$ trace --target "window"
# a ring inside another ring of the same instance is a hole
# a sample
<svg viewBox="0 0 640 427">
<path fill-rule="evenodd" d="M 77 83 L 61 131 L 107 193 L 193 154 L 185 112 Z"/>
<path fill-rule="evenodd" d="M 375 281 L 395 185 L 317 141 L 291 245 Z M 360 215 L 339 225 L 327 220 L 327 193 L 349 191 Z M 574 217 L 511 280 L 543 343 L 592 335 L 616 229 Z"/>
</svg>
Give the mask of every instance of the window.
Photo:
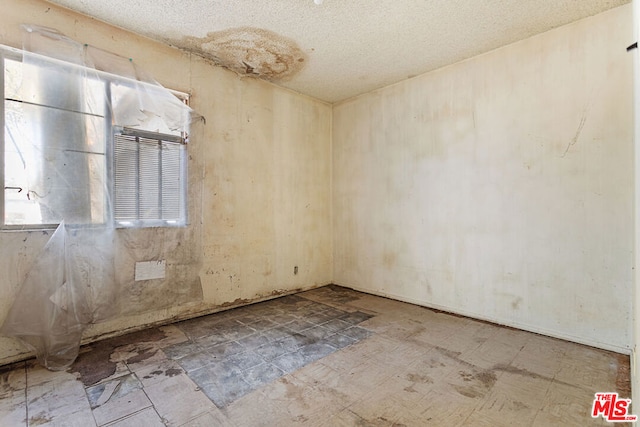
<svg viewBox="0 0 640 427">
<path fill-rule="evenodd" d="M 184 173 L 185 146 L 180 138 L 164 135 L 140 133 L 126 129 L 115 134 L 114 140 L 114 216 L 117 224 L 122 226 L 147 225 L 156 224 L 179 225 L 184 223 L 185 214 L 184 207 L 185 184 Z"/>
<path fill-rule="evenodd" d="M 186 224 L 186 140 L 184 130 L 177 126 L 167 127 L 158 114 L 150 114 L 140 106 L 145 103 L 160 104 L 167 95 L 165 89 L 72 64 L 3 47 L 0 51 L 0 89 L 3 101 L 0 105 L 0 123 L 5 130 L 0 136 L 0 163 L 3 167 L 0 182 L 4 191 L 0 192 L 0 228 L 10 229 L 54 227 L 63 220 L 70 224 L 112 224 L 123 227 L 178 226 Z M 182 102 L 173 96 L 168 109 L 179 109 L 187 95 L 181 94 Z"/>
</svg>

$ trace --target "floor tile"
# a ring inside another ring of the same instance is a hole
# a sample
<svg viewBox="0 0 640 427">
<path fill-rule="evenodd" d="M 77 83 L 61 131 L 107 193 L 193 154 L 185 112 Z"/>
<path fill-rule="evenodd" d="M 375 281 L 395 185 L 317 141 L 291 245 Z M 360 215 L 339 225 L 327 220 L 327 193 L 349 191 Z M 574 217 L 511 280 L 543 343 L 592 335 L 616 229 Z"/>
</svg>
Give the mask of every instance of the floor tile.
<svg viewBox="0 0 640 427">
<path fill-rule="evenodd" d="M 450 425 L 457 426 L 461 425 L 469 419 L 480 402 L 476 399 L 465 396 L 458 393 L 436 389 L 425 395 L 419 417 L 424 423 L 423 425 L 436 426 Z"/>
<path fill-rule="evenodd" d="M 26 387 L 26 367 L 24 362 L 20 362 L 20 363 L 9 365 L 5 367 L 0 367 L 0 399 L 14 395 L 17 392 L 23 391 Z"/>
<path fill-rule="evenodd" d="M 116 346 L 101 342 L 92 345 L 85 349 L 81 349 L 79 356 L 71 367 L 70 370 L 79 374 L 82 382 L 87 386 L 111 380 L 131 373 L 127 365 L 124 361 L 119 361 L 115 362 L 111 360 L 111 353 Z"/>
<path fill-rule="evenodd" d="M 293 321 L 286 324 L 286 328 L 289 329 L 294 332 L 300 332 L 315 326 L 315 324 L 308 321 L 306 320 L 298 319 Z"/>
<path fill-rule="evenodd" d="M 0 398 L 0 426 L 26 426 L 27 408 L 25 390 L 21 390 L 18 392 L 9 394 L 5 392 L 2 398 Z"/>
<path fill-rule="evenodd" d="M 38 383 L 30 386 L 28 376 L 27 379 L 26 401 L 28 406 L 29 418 L 38 417 L 67 415 L 89 407 L 86 397 L 83 385 L 77 381 L 75 376 L 62 372 L 56 372 L 54 379 Z"/>
<path fill-rule="evenodd" d="M 181 329 L 174 325 L 168 325 L 157 328 L 166 336 L 158 341 L 156 341 L 156 345 L 160 348 L 164 348 L 173 345 L 183 343 L 188 341 L 188 337 L 186 335 Z"/>
<path fill-rule="evenodd" d="M 13 426 L 26 426 L 27 405 L 26 404 L 26 371 L 25 362 L 19 363 L 0 368 L 0 425 Z"/>
<path fill-rule="evenodd" d="M 286 337 L 282 339 L 259 347 L 255 351 L 264 360 L 269 362 L 285 354 L 293 352 L 300 346 L 296 343 L 292 343 Z"/>
<path fill-rule="evenodd" d="M 163 380 L 149 386 L 145 387 L 145 391 L 160 416 L 168 426 L 180 426 L 199 416 L 217 409 L 211 401 L 186 374 L 179 374 L 172 377 L 167 377 Z"/>
<path fill-rule="evenodd" d="M 335 317 L 330 320 L 322 324 L 323 328 L 328 330 L 333 333 L 341 332 L 349 328 L 354 325 Z"/>
<path fill-rule="evenodd" d="M 330 345 L 337 349 L 341 349 L 357 342 L 357 340 L 353 338 L 337 333 L 324 337 L 324 341 Z"/>
<path fill-rule="evenodd" d="M 287 353 L 272 360 L 271 363 L 286 373 L 290 373 L 304 366 L 307 362 L 302 354 L 298 352 L 290 352 L 292 353 Z"/>
<path fill-rule="evenodd" d="M 629 396 L 629 357 L 362 293 L 334 286 L 327 286 L 186 321 L 112 338 L 83 347 L 79 358 L 68 372 L 50 372 L 31 361 L 0 369 L 0 425 L 77 426 L 250 426 L 439 426 L 443 425 L 494 426 L 609 425 L 603 420 L 589 417 L 595 391 L 614 391 Z"/>
<path fill-rule="evenodd" d="M 261 335 L 268 339 L 270 341 L 277 341 L 287 337 L 291 335 L 291 331 L 285 327 L 280 326 L 263 331 Z"/>
<path fill-rule="evenodd" d="M 493 387 L 492 394 L 496 393 L 500 396 L 507 396 L 510 401 L 514 402 L 514 406 L 521 407 L 525 406 L 533 409 L 537 411 L 543 408 L 547 398 L 547 394 L 553 383 L 553 379 L 535 374 L 533 374 L 529 371 L 518 368 L 505 370 L 500 374 L 496 383 Z"/>
<path fill-rule="evenodd" d="M 213 411 L 201 415 L 185 423 L 180 427 L 207 427 L 218 426 L 233 427 L 238 424 L 232 422 L 224 415 L 218 411 Z"/>
<path fill-rule="evenodd" d="M 243 379 L 255 390 L 265 384 L 269 383 L 285 374 L 281 369 L 270 363 L 266 362 L 250 368 L 242 372 Z"/>
<path fill-rule="evenodd" d="M 290 375 L 287 375 L 261 388 L 255 397 L 252 393 L 253 402 L 266 412 L 274 411 L 275 419 L 280 419 L 287 423 L 297 424 L 301 422 L 306 423 L 311 423 L 320 418 L 327 418 L 343 409 L 345 405 L 341 395 L 334 393 L 330 390 L 317 388 Z"/>
<path fill-rule="evenodd" d="M 603 391 L 612 391 L 605 389 L 608 385 L 615 381 L 619 367 L 617 359 L 611 359 L 610 354 L 601 350 L 584 347 L 575 346 L 566 350 L 561 362 L 560 368 L 553 378 L 557 381 L 571 384 L 594 392 Z"/>
<path fill-rule="evenodd" d="M 423 358 L 433 350 L 433 347 L 423 344 L 419 344 L 392 339 L 381 336 L 375 336 L 360 344 L 369 348 L 369 357 L 378 362 L 386 366 L 393 367 L 397 367 L 402 369 L 419 359 Z"/>
<path fill-rule="evenodd" d="M 534 425 L 542 425 L 541 423 L 552 421 L 557 425 L 569 426 L 578 425 L 586 426 L 591 425 L 612 425 L 601 419 L 595 419 L 591 418 L 592 405 L 595 393 L 578 387 L 553 381 L 545 397 L 544 404 L 538 415 L 534 421 Z"/>
<path fill-rule="evenodd" d="M 126 363 L 127 368 L 131 372 L 136 372 L 148 366 L 153 365 L 160 363 L 164 361 L 170 360 L 162 350 L 155 347 L 153 354 L 146 357 L 142 360 L 134 358 L 130 358 Z"/>
<path fill-rule="evenodd" d="M 459 358 L 464 361 L 480 368 L 489 369 L 497 365 L 510 365 L 521 351 L 520 345 L 512 345 L 496 339 L 492 337 L 478 347 L 467 352 L 463 352 Z"/>
<path fill-rule="evenodd" d="M 333 315 L 324 311 L 320 311 L 322 312 L 313 313 L 306 316 L 305 315 L 305 320 L 316 325 L 321 325 L 337 317 L 336 315 Z M 338 315 L 341 315 L 345 313 L 342 313 Z"/>
<path fill-rule="evenodd" d="M 495 371 L 466 366 L 461 366 L 457 371 L 446 378 L 446 383 L 448 386 L 443 389 L 474 399 L 483 399 L 487 397 L 497 381 L 498 377 Z"/>
<path fill-rule="evenodd" d="M 251 392 L 255 389 L 240 376 L 239 376 L 230 381 L 218 382 L 201 387 L 202 390 L 218 408 L 224 408 L 229 404 Z"/>
<path fill-rule="evenodd" d="M 211 355 L 214 361 L 218 361 L 222 360 L 226 357 L 246 351 L 246 348 L 237 342 L 233 341 L 228 341 L 228 342 L 217 344 L 209 347 L 205 347 L 204 351 L 210 355 Z"/>
<path fill-rule="evenodd" d="M 253 350 L 257 348 L 270 342 L 270 339 L 263 335 L 259 332 L 255 332 L 257 333 L 248 336 L 237 341 L 237 343 L 246 349 Z"/>
<path fill-rule="evenodd" d="M 29 426 L 52 427 L 95 427 L 97 425 L 91 410 L 87 408 L 68 414 L 53 416 L 48 422 L 46 417 L 38 419 L 30 418 Z M 41 424 L 44 420 L 45 422 Z"/>
<path fill-rule="evenodd" d="M 136 376 L 145 388 L 164 380 L 185 373 L 185 372 L 177 361 L 167 360 L 156 364 L 146 366 L 146 367 L 137 371 Z"/>
<path fill-rule="evenodd" d="M 301 354 L 305 362 L 305 365 L 320 359 L 336 351 L 336 348 L 330 345 L 327 341 L 323 340 L 318 341 L 304 346 L 299 348 L 295 353 Z"/>
<path fill-rule="evenodd" d="M 356 325 L 363 322 L 368 320 L 375 315 L 365 313 L 358 311 L 352 312 L 346 313 L 339 317 L 339 319 L 348 323 L 352 325 Z"/>
<path fill-rule="evenodd" d="M 382 316 L 377 316 L 363 322 L 359 325 L 379 335 L 397 339 L 407 339 L 416 340 L 414 336 L 417 332 L 424 331 L 424 327 L 422 325 L 409 323 L 403 320 L 391 319 L 386 315 L 380 315 Z M 442 341 L 436 340 L 431 342 L 420 341 L 430 345 L 436 345 Z"/>
<path fill-rule="evenodd" d="M 387 419 L 379 418 L 381 419 L 365 419 L 348 408 L 339 412 L 329 419 L 326 425 L 330 425 L 336 427 L 351 427 L 356 426 L 379 427 L 392 427 L 393 423 Z"/>
<path fill-rule="evenodd" d="M 100 426 L 120 419 L 138 412 L 152 405 L 144 391 L 142 385 L 134 375 L 126 377 L 95 386 L 87 389 L 87 395 L 93 409 L 93 414 L 98 425 Z"/>
<path fill-rule="evenodd" d="M 370 389 L 362 387 L 354 382 L 350 376 L 336 370 L 322 363 L 315 363 L 306 366 L 294 372 L 291 376 L 317 389 L 326 390 L 339 397 L 345 407 L 361 399 L 370 392 Z"/>
<path fill-rule="evenodd" d="M 372 335 L 369 339 L 361 340 L 357 340 L 357 343 L 345 350 L 346 355 L 352 352 L 355 352 L 361 356 L 368 358 L 375 358 L 376 356 L 380 356 L 388 352 L 393 352 L 400 345 L 400 341 L 380 335 Z"/>
<path fill-rule="evenodd" d="M 196 339 L 195 338 L 195 343 L 202 348 L 209 347 L 228 342 L 234 339 L 230 338 L 223 333 L 222 330 L 217 330 L 215 332 L 211 330 L 208 334 Z"/>
<path fill-rule="evenodd" d="M 559 372 L 563 365 L 564 351 L 556 346 L 549 345 L 549 343 L 539 339 L 538 337 L 533 337 L 516 356 L 510 364 L 512 366 L 543 377 L 552 378 Z"/>
<path fill-rule="evenodd" d="M 175 345 L 163 349 L 163 351 L 168 358 L 175 360 L 177 360 L 189 355 L 203 350 L 204 349 L 200 344 L 192 342 L 189 342 L 181 344 Z"/>
<path fill-rule="evenodd" d="M 384 425 L 391 426 L 401 424 L 397 421 L 408 412 L 412 412 L 417 408 L 421 407 L 424 397 L 417 394 L 407 394 L 415 400 L 409 401 L 404 401 L 399 397 L 394 395 L 390 396 L 386 395 L 382 392 L 376 392 L 374 391 L 362 400 L 348 407 L 348 410 L 359 417 L 365 425 Z M 420 417 L 417 412 L 413 417 L 416 425 L 422 425 L 422 420 L 416 418 Z"/>
<path fill-rule="evenodd" d="M 34 361 L 28 361 L 26 364 L 26 371 L 25 378 L 26 384 L 30 387 L 47 383 L 57 383 L 74 381 L 77 377 L 75 374 L 64 371 L 51 371 L 39 365 Z"/>
<path fill-rule="evenodd" d="M 264 363 L 264 359 L 260 357 L 258 353 L 248 350 L 241 353 L 232 354 L 228 356 L 216 363 L 220 366 L 227 370 L 238 369 L 242 371 L 249 369 L 260 364 Z"/>
<path fill-rule="evenodd" d="M 228 328 L 221 332 L 222 337 L 226 338 L 227 341 L 235 341 L 244 338 L 253 334 L 257 331 L 249 326 L 240 324 L 239 326 L 235 326 L 232 328 Z"/>
<path fill-rule="evenodd" d="M 242 371 L 238 369 L 233 369 L 229 370 L 220 366 L 221 365 L 207 365 L 188 374 L 189 378 L 193 380 L 202 390 L 215 387 L 219 384 L 226 382 L 232 382 L 242 377 Z"/>
<path fill-rule="evenodd" d="M 107 382 L 103 383 L 87 388 L 86 392 L 90 406 L 94 409 L 105 404 L 111 399 L 116 399 L 125 396 L 134 391 L 141 390 L 143 387 L 137 377 L 132 374 Z"/>
<path fill-rule="evenodd" d="M 250 326 L 259 333 L 267 329 L 273 328 L 274 327 L 278 325 L 277 323 L 272 321 L 272 320 L 266 318 L 262 318 L 257 321 L 252 323 L 251 324 Z"/>
<path fill-rule="evenodd" d="M 367 338 L 373 334 L 373 332 L 363 328 L 357 326 L 353 326 L 339 332 L 340 334 L 359 341 Z"/>
<path fill-rule="evenodd" d="M 319 340 L 333 334 L 331 330 L 327 329 L 320 325 L 302 331 L 300 334 L 311 339 L 312 341 Z"/>
<path fill-rule="evenodd" d="M 354 363 L 350 369 L 345 366 L 331 363 L 327 359 L 321 359 L 321 363 L 328 363 L 328 365 L 342 373 L 347 381 L 349 381 L 357 387 L 361 387 L 366 390 L 371 390 L 380 387 L 384 388 L 383 384 L 394 374 L 393 370 L 381 364 L 370 359 L 360 359 L 359 363 Z"/>
<path fill-rule="evenodd" d="M 498 426 L 510 427 L 515 425 L 522 426 L 528 426 L 532 425 L 537 415 L 540 406 L 536 401 L 530 402 L 526 400 L 527 395 L 536 394 L 530 389 L 524 393 L 514 393 L 510 387 L 500 387 L 499 385 L 493 388 L 493 389 L 471 414 L 469 418 L 461 425 L 466 426 L 485 426 L 489 427 Z M 546 387 L 543 385 L 535 384 L 545 391 Z"/>
<path fill-rule="evenodd" d="M 285 325 L 291 322 L 298 320 L 298 319 L 294 314 L 290 313 L 280 313 L 282 314 L 277 314 L 269 317 L 269 320 L 276 323 L 280 325 Z"/>
<path fill-rule="evenodd" d="M 164 427 L 165 425 L 160 417 L 153 408 L 147 408 L 129 416 L 107 425 L 109 427 Z"/>
<path fill-rule="evenodd" d="M 176 360 L 185 371 L 190 372 L 201 368 L 208 365 L 212 364 L 218 360 L 206 350 L 202 350 L 188 355 Z"/>
</svg>

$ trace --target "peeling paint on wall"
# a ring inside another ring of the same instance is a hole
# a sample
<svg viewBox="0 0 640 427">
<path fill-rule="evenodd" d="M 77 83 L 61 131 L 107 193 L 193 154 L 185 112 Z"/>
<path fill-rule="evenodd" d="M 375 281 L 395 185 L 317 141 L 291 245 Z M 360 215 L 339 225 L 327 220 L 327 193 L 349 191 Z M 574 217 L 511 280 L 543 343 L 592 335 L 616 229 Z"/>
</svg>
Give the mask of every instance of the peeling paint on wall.
<svg viewBox="0 0 640 427">
<path fill-rule="evenodd" d="M 303 69 L 307 57 L 294 41 L 268 30 L 248 27 L 239 27 L 216 32 L 211 32 L 204 38 L 186 37 L 178 41 L 173 41 L 174 45 L 184 49 L 204 56 L 219 65 L 241 74 L 261 78 L 272 82 L 287 80 Z"/>
</svg>

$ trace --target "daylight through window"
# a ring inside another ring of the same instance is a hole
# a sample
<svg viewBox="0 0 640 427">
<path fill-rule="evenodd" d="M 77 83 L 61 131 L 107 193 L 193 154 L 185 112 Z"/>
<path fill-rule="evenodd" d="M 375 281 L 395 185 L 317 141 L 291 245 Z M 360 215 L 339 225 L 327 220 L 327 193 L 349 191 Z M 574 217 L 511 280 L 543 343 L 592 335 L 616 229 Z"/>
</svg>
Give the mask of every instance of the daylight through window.
<svg viewBox="0 0 640 427">
<path fill-rule="evenodd" d="M 113 224 L 124 227 L 177 226 L 186 224 L 186 147 L 184 130 L 159 132 L 158 118 L 141 110 L 139 103 L 153 101 L 158 88 L 141 86 L 137 81 L 133 83 L 124 78 L 36 55 L 25 56 L 20 50 L 0 49 L 2 104 L 0 108 L 0 117 L 4 130 L 0 143 L 0 158 L 3 168 L 0 180 L 4 191 L 0 192 L 0 225 L 3 229 L 52 227 L 64 220 L 67 224 Z M 137 114 L 145 124 L 135 129 L 114 125 L 121 117 L 128 118 Z"/>
</svg>

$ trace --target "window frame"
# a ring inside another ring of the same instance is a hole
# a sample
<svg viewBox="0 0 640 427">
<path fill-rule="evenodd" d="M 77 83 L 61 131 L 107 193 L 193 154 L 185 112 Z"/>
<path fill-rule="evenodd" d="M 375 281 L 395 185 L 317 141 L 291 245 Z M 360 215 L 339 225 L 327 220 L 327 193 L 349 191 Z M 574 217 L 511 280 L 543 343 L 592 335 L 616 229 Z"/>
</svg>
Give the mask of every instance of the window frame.
<svg viewBox="0 0 640 427">
<path fill-rule="evenodd" d="M 101 223 L 83 224 L 83 227 L 100 227 L 106 225 L 118 228 L 185 227 L 189 224 L 188 193 L 188 134 L 182 131 L 179 135 L 169 135 L 151 131 L 131 130 L 139 135 L 144 134 L 153 139 L 165 140 L 173 142 L 180 140 L 185 147 L 180 156 L 181 180 L 180 190 L 182 199 L 182 219 L 176 223 L 160 219 L 154 220 L 139 220 L 132 224 L 119 224 L 115 217 L 114 199 L 115 195 L 115 169 L 114 136 L 118 130 L 129 129 L 116 126 L 113 122 L 113 113 L 111 107 L 113 101 L 111 88 L 115 83 L 133 88 L 140 85 L 147 87 L 152 90 L 166 90 L 188 106 L 190 97 L 188 93 L 166 88 L 160 88 L 152 84 L 71 63 L 37 54 L 29 53 L 55 63 L 59 63 L 67 67 L 74 67 L 91 70 L 92 74 L 99 76 L 104 83 L 105 97 L 105 177 L 106 181 L 105 208 L 105 214 L 106 222 Z M 5 128 L 6 122 L 5 113 L 5 58 L 23 63 L 23 51 L 9 46 L 0 46 L 0 188 L 0 232 L 49 230 L 57 228 L 60 223 L 44 224 L 5 224 L 5 203 L 6 199 L 5 176 Z"/>
</svg>

